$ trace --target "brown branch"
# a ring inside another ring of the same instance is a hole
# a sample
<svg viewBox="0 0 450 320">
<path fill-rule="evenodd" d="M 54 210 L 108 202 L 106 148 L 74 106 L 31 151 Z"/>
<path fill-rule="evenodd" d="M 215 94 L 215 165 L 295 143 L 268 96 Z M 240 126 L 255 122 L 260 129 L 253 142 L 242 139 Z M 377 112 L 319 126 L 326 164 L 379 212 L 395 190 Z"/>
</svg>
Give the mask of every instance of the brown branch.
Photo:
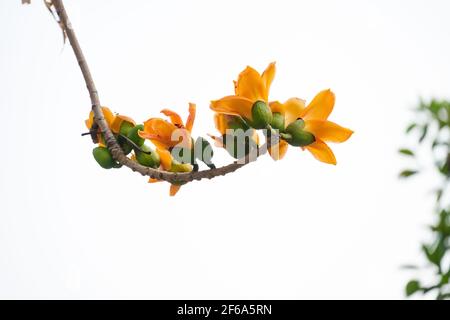
<svg viewBox="0 0 450 320">
<path fill-rule="evenodd" d="M 194 172 L 182 173 L 176 173 L 164 171 L 143 166 L 136 162 L 129 159 L 122 151 L 107 123 L 104 118 L 102 111 L 98 93 L 87 63 L 73 28 L 69 19 L 62 0 L 52 0 L 53 5 L 60 20 L 60 23 L 69 41 L 77 60 L 85 81 L 90 97 L 95 123 L 103 134 L 108 148 L 116 161 L 132 170 L 155 179 L 163 180 L 171 183 L 180 182 L 189 182 L 194 180 L 209 179 L 227 174 L 235 171 L 247 164 L 255 160 L 259 156 L 267 152 L 267 143 L 260 148 L 257 154 L 250 153 L 242 159 L 222 167 Z M 90 131 L 95 133 L 91 135 L 94 142 L 97 142 L 96 127 L 93 127 Z"/>
</svg>

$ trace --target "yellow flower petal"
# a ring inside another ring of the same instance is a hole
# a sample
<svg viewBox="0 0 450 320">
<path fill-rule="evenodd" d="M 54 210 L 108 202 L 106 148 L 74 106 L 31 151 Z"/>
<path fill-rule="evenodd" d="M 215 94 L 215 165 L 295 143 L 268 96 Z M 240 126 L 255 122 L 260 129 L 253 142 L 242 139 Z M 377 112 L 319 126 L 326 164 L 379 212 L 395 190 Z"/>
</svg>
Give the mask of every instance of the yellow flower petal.
<svg viewBox="0 0 450 320">
<path fill-rule="evenodd" d="M 265 92 L 266 102 L 268 98 L 271 85 L 272 82 L 275 76 L 276 70 L 275 62 L 271 62 L 263 73 L 261 77 L 263 83 L 265 87 Z"/>
<path fill-rule="evenodd" d="M 102 112 L 105 119 L 109 127 L 112 124 L 115 118 L 115 116 L 108 107 L 101 107 Z M 92 110 L 89 115 L 89 117 L 85 122 L 86 125 L 88 129 L 92 129 L 91 128 L 94 122 L 94 114 Z"/>
<path fill-rule="evenodd" d="M 281 141 L 277 144 L 268 149 L 268 151 L 273 160 L 275 160 L 275 161 L 283 159 L 288 149 L 289 144 L 285 141 L 283 140 L 279 140 Z"/>
<path fill-rule="evenodd" d="M 305 148 L 318 160 L 325 163 L 336 165 L 336 159 L 332 151 L 328 146 L 328 145 L 320 140 L 316 140 L 315 142 L 310 145 L 306 146 Z"/>
<path fill-rule="evenodd" d="M 189 103 L 189 113 L 188 117 L 186 121 L 186 128 L 191 134 L 194 123 L 196 115 L 196 105 L 192 103 Z"/>
<path fill-rule="evenodd" d="M 246 98 L 235 96 L 227 96 L 219 100 L 212 101 L 210 107 L 212 110 L 218 113 L 233 115 L 241 116 L 250 120 L 252 119 L 252 114 L 251 109 L 252 111 L 253 102 Z"/>
<path fill-rule="evenodd" d="M 144 122 L 144 130 L 138 132 L 139 136 L 142 138 L 151 140 L 157 147 L 163 148 L 167 149 L 174 146 L 182 140 L 176 141 L 172 141 L 172 135 L 174 131 L 178 129 L 175 125 L 163 119 L 159 118 L 152 118 Z"/>
<path fill-rule="evenodd" d="M 306 120 L 309 119 L 326 120 L 332 111 L 335 103 L 335 95 L 329 88 L 328 90 L 324 90 L 317 94 L 313 100 L 309 104 L 305 110 L 302 113 L 301 117 Z"/>
<path fill-rule="evenodd" d="M 156 147 L 156 150 L 160 157 L 160 163 L 164 170 L 168 171 L 171 169 L 172 165 L 172 157 L 169 151 L 165 149 Z"/>
<path fill-rule="evenodd" d="M 290 98 L 290 99 L 286 101 L 283 105 L 283 107 L 284 111 L 280 113 L 284 114 L 286 126 L 293 122 L 299 118 L 300 118 L 305 109 L 305 101 L 301 99 L 297 98 Z"/>
<path fill-rule="evenodd" d="M 124 121 L 129 122 L 134 125 L 136 125 L 135 121 L 132 119 L 126 116 L 121 115 L 117 115 L 112 122 L 110 126 L 111 131 L 114 133 L 118 133 L 120 132 L 120 128 L 122 124 Z"/>
<path fill-rule="evenodd" d="M 343 142 L 349 139 L 353 132 L 352 130 L 342 127 L 335 123 L 330 121 L 324 120 L 326 121 L 320 120 L 306 120 L 305 123 L 305 130 L 313 134 L 317 138 L 323 141 L 328 142 L 326 141 L 335 142 Z"/>
<path fill-rule="evenodd" d="M 171 184 L 170 189 L 170 196 L 175 196 L 177 192 L 178 192 L 181 187 L 181 185 L 177 185 Z"/>
<path fill-rule="evenodd" d="M 183 127 L 184 125 L 184 124 L 179 114 L 169 109 L 164 109 L 160 111 L 165 115 L 170 118 L 172 124 L 179 127 Z"/>
<path fill-rule="evenodd" d="M 259 73 L 253 68 L 248 66 L 246 69 L 239 74 L 237 82 L 235 84 L 235 92 L 237 96 L 243 97 L 248 99 L 254 102 L 260 100 L 266 101 L 268 100 L 266 87 Z"/>
<path fill-rule="evenodd" d="M 216 129 L 223 135 L 224 133 L 225 135 L 227 128 L 228 130 L 227 119 L 228 115 L 223 114 L 219 113 L 215 113 L 214 116 L 214 121 Z"/>
</svg>

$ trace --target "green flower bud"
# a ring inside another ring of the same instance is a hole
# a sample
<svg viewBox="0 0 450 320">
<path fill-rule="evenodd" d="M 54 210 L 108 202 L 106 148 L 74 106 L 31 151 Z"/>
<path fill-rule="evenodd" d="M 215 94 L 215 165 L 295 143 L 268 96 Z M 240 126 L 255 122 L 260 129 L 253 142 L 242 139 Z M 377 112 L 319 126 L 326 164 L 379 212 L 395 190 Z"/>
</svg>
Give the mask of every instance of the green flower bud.
<svg viewBox="0 0 450 320">
<path fill-rule="evenodd" d="M 271 125 L 273 129 L 279 129 L 277 130 L 283 131 L 285 128 L 285 119 L 283 115 L 281 113 L 275 112 L 272 116 L 272 120 Z"/>
<path fill-rule="evenodd" d="M 136 158 L 137 162 L 144 166 L 148 167 L 157 168 L 160 166 L 160 158 L 158 153 L 146 145 L 145 144 L 141 146 L 141 148 L 143 152 L 136 150 Z M 150 151 L 150 154 L 146 153 Z"/>
<path fill-rule="evenodd" d="M 227 120 L 227 125 L 228 129 L 234 129 L 232 130 L 241 129 L 245 131 L 251 128 L 249 126 L 247 123 L 243 118 L 236 116 L 228 116 L 229 118 L 228 122 Z"/>
<path fill-rule="evenodd" d="M 110 169 L 116 166 L 117 164 L 114 160 L 110 152 L 107 148 L 103 147 L 97 147 L 93 149 L 93 155 L 95 159 L 100 166 L 105 169 Z"/>
<path fill-rule="evenodd" d="M 127 137 L 140 147 L 144 144 L 145 140 L 141 138 L 138 134 L 138 131 L 142 131 L 144 130 L 144 126 L 141 124 L 139 124 L 132 128 L 128 131 Z"/>
<path fill-rule="evenodd" d="M 272 123 L 272 113 L 268 105 L 263 101 L 257 101 L 253 104 L 252 111 L 252 116 L 253 120 L 252 123 L 252 127 L 256 129 L 262 129 L 266 128 L 268 124 Z"/>
<path fill-rule="evenodd" d="M 199 136 L 195 142 L 194 148 L 195 152 L 195 158 L 207 164 L 211 164 L 211 160 L 214 154 L 213 151 L 211 144 L 205 139 Z"/>
<path fill-rule="evenodd" d="M 132 145 L 129 142 L 125 141 L 119 141 L 119 144 L 122 150 L 125 155 L 128 155 L 133 149 Z M 123 139 L 118 139 L 121 140 Z"/>
<path fill-rule="evenodd" d="M 295 146 L 299 146 L 303 147 L 312 144 L 315 140 L 315 139 L 314 135 L 309 132 L 303 130 L 305 126 L 305 122 L 301 119 L 297 119 L 297 120 L 288 125 L 286 129 L 285 132 L 291 136 L 286 140 L 290 145 Z"/>
<path fill-rule="evenodd" d="M 123 121 L 120 127 L 120 131 L 119 133 L 125 136 L 127 136 L 129 132 L 134 126 L 133 124 L 127 121 Z"/>
</svg>

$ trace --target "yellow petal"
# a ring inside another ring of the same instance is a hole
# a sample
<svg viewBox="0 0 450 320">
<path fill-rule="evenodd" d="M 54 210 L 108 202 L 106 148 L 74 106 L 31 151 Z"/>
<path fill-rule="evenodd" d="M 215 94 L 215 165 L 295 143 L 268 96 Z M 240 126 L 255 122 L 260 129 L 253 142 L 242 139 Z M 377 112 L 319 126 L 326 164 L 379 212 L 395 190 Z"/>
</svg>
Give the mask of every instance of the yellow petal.
<svg viewBox="0 0 450 320">
<path fill-rule="evenodd" d="M 252 138 L 256 144 L 257 145 L 259 146 L 260 142 L 260 138 L 258 134 L 257 130 L 253 130 L 253 133 Z"/>
<path fill-rule="evenodd" d="M 330 164 L 336 165 L 336 159 L 332 151 L 328 146 L 326 146 L 328 145 L 320 140 L 316 140 L 314 143 L 305 147 L 316 159 L 322 162 Z"/>
<path fill-rule="evenodd" d="M 186 128 L 191 134 L 194 123 L 196 115 L 196 105 L 192 103 L 189 103 L 189 113 L 188 117 L 186 121 Z"/>
<path fill-rule="evenodd" d="M 265 87 L 265 92 L 266 102 L 268 98 L 271 85 L 272 82 L 275 76 L 276 70 L 275 62 L 271 62 L 263 73 L 261 77 L 263 83 Z"/>
<path fill-rule="evenodd" d="M 161 165 L 165 171 L 169 171 L 171 169 L 172 165 L 172 157 L 169 151 L 165 149 L 156 147 L 156 150 L 160 157 L 160 161 Z"/>
<path fill-rule="evenodd" d="M 286 127 L 288 125 L 299 118 L 300 118 L 305 109 L 305 101 L 301 99 L 297 98 L 290 98 L 290 99 L 286 101 L 283 105 L 285 120 Z"/>
<path fill-rule="evenodd" d="M 214 121 L 216 129 L 223 135 L 224 133 L 225 135 L 227 128 L 228 130 L 227 121 L 227 115 L 218 113 L 215 113 L 214 116 Z"/>
<path fill-rule="evenodd" d="M 212 110 L 218 113 L 241 116 L 250 120 L 252 119 L 252 114 L 251 109 L 252 111 L 253 102 L 246 98 L 235 96 L 227 96 L 219 100 L 212 101 L 210 107 Z"/>
<path fill-rule="evenodd" d="M 349 129 L 342 127 L 335 123 L 330 121 L 324 120 L 326 121 L 320 120 L 305 120 L 305 130 L 313 134 L 317 138 L 323 141 L 328 142 L 326 141 L 335 142 L 343 142 L 350 138 L 353 133 L 353 131 Z"/>
<path fill-rule="evenodd" d="M 112 124 L 115 118 L 115 116 L 108 107 L 101 107 L 102 112 L 105 119 L 109 127 Z M 86 125 L 88 129 L 92 129 L 91 128 L 94 122 L 94 113 L 92 110 L 89 115 L 89 117 L 85 122 Z"/>
<path fill-rule="evenodd" d="M 171 184 L 170 189 L 170 196 L 175 196 L 177 192 L 178 192 L 181 187 L 181 185 L 177 185 Z"/>
<path fill-rule="evenodd" d="M 114 133 L 118 133 L 120 132 L 120 128 L 122 124 L 124 121 L 133 124 L 133 126 L 136 125 L 135 121 L 132 119 L 126 116 L 121 115 L 117 115 L 112 122 L 110 126 L 111 131 Z"/>
<path fill-rule="evenodd" d="M 185 126 L 179 114 L 169 109 L 164 109 L 160 111 L 162 113 L 168 117 L 170 118 L 172 124 L 179 127 Z"/>
<path fill-rule="evenodd" d="M 145 139 L 149 139 L 158 147 L 162 148 L 166 148 L 173 147 L 181 141 L 172 141 L 172 135 L 174 131 L 178 129 L 175 125 L 167 121 L 160 118 L 152 118 L 144 122 L 144 130 L 138 132 L 139 136 Z"/>
<path fill-rule="evenodd" d="M 273 101 L 269 103 L 269 106 L 271 110 L 274 114 L 276 112 L 283 114 L 284 114 L 285 109 L 283 104 L 281 102 L 277 101 Z"/>
<path fill-rule="evenodd" d="M 246 69 L 239 74 L 238 79 L 235 85 L 235 92 L 237 96 L 243 97 L 248 99 L 254 102 L 260 100 L 267 101 L 268 97 L 267 96 L 266 87 L 259 73 L 253 68 L 248 66 Z"/>
<path fill-rule="evenodd" d="M 275 161 L 283 159 L 288 149 L 289 144 L 285 141 L 283 140 L 279 140 L 281 141 L 277 144 L 268 149 L 268 151 L 273 160 L 275 160 Z"/>
<path fill-rule="evenodd" d="M 306 109 L 302 113 L 302 118 L 306 120 L 307 119 L 327 120 L 328 117 L 332 111 L 335 103 L 335 95 L 329 88 L 328 90 L 324 90 L 317 94 L 313 100 L 309 104 Z"/>
</svg>

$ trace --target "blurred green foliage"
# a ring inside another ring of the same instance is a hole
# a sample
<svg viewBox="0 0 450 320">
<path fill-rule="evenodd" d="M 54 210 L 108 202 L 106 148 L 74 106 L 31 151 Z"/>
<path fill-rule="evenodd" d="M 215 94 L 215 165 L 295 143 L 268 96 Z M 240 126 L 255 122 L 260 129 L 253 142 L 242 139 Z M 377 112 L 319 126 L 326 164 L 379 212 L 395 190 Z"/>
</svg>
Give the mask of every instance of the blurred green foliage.
<svg viewBox="0 0 450 320">
<path fill-rule="evenodd" d="M 435 223 L 430 226 L 431 238 L 430 242 L 422 243 L 422 251 L 427 263 L 425 267 L 409 266 L 407 268 L 425 271 L 432 270 L 431 282 L 424 283 L 417 279 L 410 280 L 406 286 L 406 295 L 410 296 L 416 293 L 426 294 L 434 292 L 436 299 L 450 299 L 450 222 L 449 188 L 450 174 L 450 101 L 443 101 L 433 100 L 428 103 L 422 101 L 415 110 L 418 120 L 407 127 L 406 131 L 407 135 L 415 135 L 417 139 L 412 149 L 403 148 L 398 151 L 403 156 L 413 159 L 415 165 L 400 172 L 400 178 L 407 179 L 425 171 L 431 174 L 427 169 L 431 169 L 437 173 L 438 181 L 435 191 L 435 207 L 433 211 L 435 218 Z M 424 168 L 418 164 L 431 159 L 432 168 Z"/>
</svg>

